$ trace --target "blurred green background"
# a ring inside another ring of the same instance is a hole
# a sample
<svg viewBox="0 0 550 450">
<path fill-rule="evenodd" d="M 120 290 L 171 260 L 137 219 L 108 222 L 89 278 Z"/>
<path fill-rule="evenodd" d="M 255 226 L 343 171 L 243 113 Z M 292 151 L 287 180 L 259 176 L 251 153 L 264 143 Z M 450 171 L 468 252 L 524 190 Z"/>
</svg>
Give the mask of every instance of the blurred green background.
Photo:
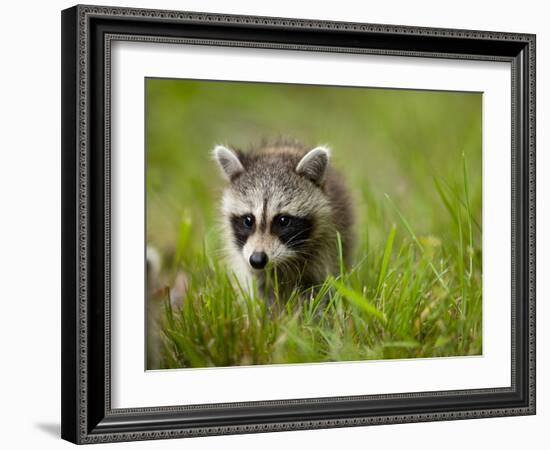
<svg viewBox="0 0 550 450">
<path fill-rule="evenodd" d="M 388 194 L 418 235 L 432 235 L 445 241 L 453 221 L 434 186 L 434 176 L 453 190 L 463 185 L 463 154 L 469 171 L 469 184 L 472 215 L 477 224 L 481 224 L 481 158 L 482 94 L 473 93 L 255 83 L 183 80 L 148 78 L 146 82 L 147 227 L 147 239 L 169 260 L 174 256 L 181 231 L 181 222 L 193 224 L 186 228 L 188 251 L 182 256 L 184 263 L 193 264 L 193 248 L 201 250 L 205 238 L 213 249 L 218 247 L 216 225 L 219 196 L 224 183 L 210 154 L 212 148 L 219 143 L 246 149 L 261 140 L 287 136 L 298 139 L 310 146 L 327 143 L 332 149 L 332 163 L 344 173 L 356 200 L 357 212 L 357 231 L 361 242 L 368 240 L 374 244 L 385 239 L 390 225 L 397 219 L 384 194 Z"/>
</svg>

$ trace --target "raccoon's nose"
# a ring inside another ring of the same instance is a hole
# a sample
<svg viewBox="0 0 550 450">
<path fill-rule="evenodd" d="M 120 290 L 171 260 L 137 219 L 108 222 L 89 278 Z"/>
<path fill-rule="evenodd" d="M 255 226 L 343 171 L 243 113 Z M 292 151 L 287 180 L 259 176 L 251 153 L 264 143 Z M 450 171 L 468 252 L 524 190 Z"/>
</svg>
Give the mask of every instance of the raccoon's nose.
<svg viewBox="0 0 550 450">
<path fill-rule="evenodd" d="M 252 267 L 256 269 L 263 269 L 266 265 L 268 261 L 268 257 L 266 253 L 264 252 L 255 252 L 250 255 L 249 261 Z"/>
</svg>

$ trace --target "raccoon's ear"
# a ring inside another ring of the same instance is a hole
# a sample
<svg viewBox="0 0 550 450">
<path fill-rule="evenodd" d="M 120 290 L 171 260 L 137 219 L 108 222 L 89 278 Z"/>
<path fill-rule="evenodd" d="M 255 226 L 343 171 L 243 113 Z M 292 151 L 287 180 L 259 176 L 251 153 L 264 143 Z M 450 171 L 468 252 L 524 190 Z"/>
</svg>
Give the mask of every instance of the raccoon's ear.
<svg viewBox="0 0 550 450">
<path fill-rule="evenodd" d="M 222 170 L 222 172 L 226 178 L 230 181 L 237 175 L 243 172 L 244 168 L 236 153 L 226 147 L 219 145 L 213 149 L 213 155 Z"/>
<path fill-rule="evenodd" d="M 295 169 L 297 173 L 306 177 L 319 186 L 323 183 L 329 159 L 330 151 L 326 146 L 320 146 L 311 150 L 305 155 L 302 158 Z"/>
</svg>

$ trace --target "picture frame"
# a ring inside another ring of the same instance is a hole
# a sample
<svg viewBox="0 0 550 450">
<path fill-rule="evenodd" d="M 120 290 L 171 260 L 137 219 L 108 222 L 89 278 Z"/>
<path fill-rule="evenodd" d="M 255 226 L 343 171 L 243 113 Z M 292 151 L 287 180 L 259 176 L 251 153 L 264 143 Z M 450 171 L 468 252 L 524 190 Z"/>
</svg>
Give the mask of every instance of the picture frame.
<svg viewBox="0 0 550 450">
<path fill-rule="evenodd" d="M 263 17 L 78 5 L 62 11 L 62 403 L 62 438 L 77 444 L 371 425 L 535 414 L 535 35 L 525 34 Z M 239 47 L 272 50 L 373 55 L 437 60 L 503 62 L 510 65 L 511 207 L 510 212 L 511 240 L 510 385 L 471 389 L 437 390 L 345 396 L 301 397 L 267 400 L 121 408 L 112 407 L 112 378 L 115 365 L 111 352 L 112 323 L 111 230 L 111 184 L 116 174 L 111 172 L 111 47 L 116 41 L 127 41 L 176 45 L 183 42 L 197 46 Z"/>
</svg>

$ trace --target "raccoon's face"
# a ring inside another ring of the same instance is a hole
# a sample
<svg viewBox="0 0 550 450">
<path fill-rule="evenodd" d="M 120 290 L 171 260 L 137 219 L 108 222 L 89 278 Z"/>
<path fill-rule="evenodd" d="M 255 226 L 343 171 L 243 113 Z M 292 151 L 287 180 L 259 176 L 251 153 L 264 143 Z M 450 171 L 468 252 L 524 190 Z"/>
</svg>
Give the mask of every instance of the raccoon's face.
<svg viewBox="0 0 550 450">
<path fill-rule="evenodd" d="M 251 271 L 262 271 L 268 264 L 284 267 L 291 270 L 300 271 L 299 259 L 302 263 L 312 257 L 323 221 L 330 212 L 329 202 L 322 190 L 323 182 L 328 162 L 328 150 L 323 147 L 318 147 L 303 155 L 291 153 L 271 152 L 244 154 L 239 154 L 225 147 L 217 146 L 214 151 L 215 157 L 230 183 L 223 196 L 222 209 L 225 222 L 226 237 L 230 242 L 229 248 L 235 256 L 242 258 Z"/>
</svg>

